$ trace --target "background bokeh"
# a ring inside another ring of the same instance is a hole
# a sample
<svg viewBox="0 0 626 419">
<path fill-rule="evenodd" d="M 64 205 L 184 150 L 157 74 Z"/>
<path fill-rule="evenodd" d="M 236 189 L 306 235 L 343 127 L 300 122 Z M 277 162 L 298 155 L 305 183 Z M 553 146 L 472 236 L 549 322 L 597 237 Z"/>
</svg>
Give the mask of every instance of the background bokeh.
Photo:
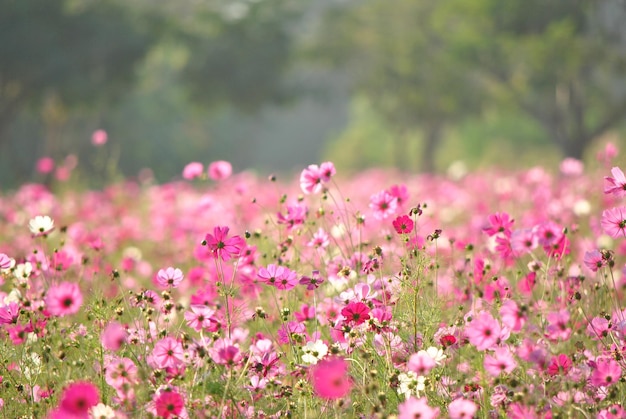
<svg viewBox="0 0 626 419">
<path fill-rule="evenodd" d="M 49 156 L 84 186 L 97 187 L 118 177 L 150 176 L 161 182 L 177 179 L 186 163 L 230 160 L 236 170 L 252 169 L 262 173 L 287 173 L 328 158 L 344 173 L 378 166 L 408 171 L 442 172 L 459 160 L 469 169 L 491 166 L 514 167 L 554 163 L 567 156 L 587 160 L 607 141 L 622 144 L 626 107 L 626 2 L 617 0 L 241 0 L 0 0 L 0 186 L 7 189 L 33 179 L 42 180 L 35 168 L 38 158 Z M 92 133 L 100 128 L 108 132 L 108 143 L 99 148 L 91 144 Z"/>
</svg>

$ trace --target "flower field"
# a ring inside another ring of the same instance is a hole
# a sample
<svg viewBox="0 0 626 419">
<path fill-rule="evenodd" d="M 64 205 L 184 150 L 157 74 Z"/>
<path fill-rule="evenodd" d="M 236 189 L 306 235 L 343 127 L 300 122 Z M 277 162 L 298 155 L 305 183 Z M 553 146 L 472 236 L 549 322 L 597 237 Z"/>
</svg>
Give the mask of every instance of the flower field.
<svg viewBox="0 0 626 419">
<path fill-rule="evenodd" d="M 620 418 L 625 417 L 626 283 L 626 180 L 614 150 L 601 154 L 597 169 L 587 170 L 580 161 L 566 160 L 557 167 L 512 172 L 484 171 L 455 176 L 405 175 L 375 169 L 346 178 L 329 162 L 309 166 L 293 179 L 260 178 L 249 173 L 234 173 L 227 162 L 215 162 L 207 172 L 201 163 L 191 163 L 183 172 L 183 180 L 161 185 L 127 182 L 113 184 L 100 191 L 51 190 L 40 184 L 28 184 L 0 198 L 0 418 L 278 418 L 378 417 L 421 418 Z"/>
</svg>

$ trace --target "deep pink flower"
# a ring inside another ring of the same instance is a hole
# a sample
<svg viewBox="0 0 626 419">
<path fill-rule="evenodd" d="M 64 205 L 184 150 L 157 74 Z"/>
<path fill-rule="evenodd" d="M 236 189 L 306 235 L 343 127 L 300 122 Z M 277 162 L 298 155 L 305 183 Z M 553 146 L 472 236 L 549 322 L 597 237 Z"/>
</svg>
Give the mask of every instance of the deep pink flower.
<svg viewBox="0 0 626 419">
<path fill-rule="evenodd" d="M 225 179 L 231 176 L 232 172 L 232 166 L 230 162 L 224 161 L 215 161 L 210 164 L 208 168 L 208 174 L 211 179 L 216 181 L 220 181 Z"/>
<path fill-rule="evenodd" d="M 307 286 L 307 290 L 313 290 L 318 288 L 324 281 L 324 280 L 320 275 L 319 271 L 315 270 L 312 273 L 311 277 L 305 276 L 304 276 L 299 280 L 299 284 Z"/>
<path fill-rule="evenodd" d="M 219 258 L 225 261 L 235 257 L 239 257 L 241 251 L 245 246 L 245 240 L 238 236 L 234 236 L 230 238 L 227 237 L 229 231 L 229 227 L 224 227 L 216 226 L 214 230 L 213 234 L 207 234 L 204 241 L 208 247 L 213 257 Z"/>
<path fill-rule="evenodd" d="M 369 206 L 373 211 L 374 218 L 379 219 L 384 219 L 396 213 L 397 207 L 397 198 L 391 195 L 385 190 L 383 190 L 375 194 L 370 197 L 370 202 Z"/>
<path fill-rule="evenodd" d="M 604 231 L 610 236 L 617 239 L 620 235 L 626 237 L 626 207 L 621 207 L 617 208 L 613 208 L 602 211 L 601 225 Z"/>
<path fill-rule="evenodd" d="M 552 376 L 559 375 L 566 375 L 571 369 L 573 365 L 571 359 L 567 355 L 563 354 L 559 354 L 559 355 L 552 357 L 547 369 L 548 374 Z"/>
<path fill-rule="evenodd" d="M 621 368 L 618 362 L 610 358 L 598 358 L 595 363 L 595 368 L 592 374 L 590 382 L 595 386 L 603 386 L 607 387 L 616 384 L 619 380 L 622 374 Z"/>
<path fill-rule="evenodd" d="M 63 282 L 55 286 L 50 287 L 45 298 L 46 308 L 51 315 L 58 316 L 64 316 L 77 313 L 82 305 L 83 301 L 83 297 L 77 283 Z"/>
<path fill-rule="evenodd" d="M 600 340 L 608 336 L 612 326 L 610 322 L 603 316 L 595 317 L 589 322 L 587 328 L 587 332 L 592 338 L 596 340 Z"/>
<path fill-rule="evenodd" d="M 429 406 L 425 397 L 418 398 L 411 397 L 404 402 L 398 405 L 398 419 L 413 419 L 417 418 L 424 419 L 433 419 L 438 418 L 440 412 L 440 408 L 433 408 Z"/>
<path fill-rule="evenodd" d="M 298 204 L 294 205 L 289 205 L 287 208 L 287 214 L 277 213 L 277 222 L 280 224 L 286 224 L 288 229 L 292 229 L 294 226 L 303 224 L 306 218 L 308 209 L 303 205 Z"/>
<path fill-rule="evenodd" d="M 165 337 L 156 343 L 152 352 L 152 359 L 156 367 L 162 369 L 170 367 L 174 368 L 184 364 L 184 351 L 181 343 L 177 340 L 171 337 Z"/>
<path fill-rule="evenodd" d="M 43 157 L 38 160 L 36 164 L 36 171 L 42 174 L 46 174 L 50 173 L 54 170 L 55 164 L 54 160 L 52 158 L 48 157 Z"/>
<path fill-rule="evenodd" d="M 493 317 L 489 312 L 483 311 L 478 314 L 473 320 L 465 325 L 465 333 L 468 338 L 470 343 L 476 347 L 480 351 L 486 350 L 492 348 L 499 342 L 501 333 L 501 326 Z"/>
<path fill-rule="evenodd" d="M 484 367 L 486 372 L 495 377 L 499 376 L 502 373 L 510 373 L 518 366 L 512 354 L 507 347 L 495 348 L 493 355 L 489 354 L 485 355 L 484 362 Z"/>
<path fill-rule="evenodd" d="M 184 399 L 178 392 L 170 390 L 165 390 L 157 393 L 154 401 L 157 415 L 158 417 L 163 418 L 178 417 L 183 409 L 184 407 Z"/>
<path fill-rule="evenodd" d="M 198 162 L 190 162 L 185 166 L 183 170 L 182 177 L 187 180 L 190 180 L 201 177 L 204 171 L 204 167 L 202 163 Z"/>
<path fill-rule="evenodd" d="M 59 406 L 61 411 L 67 413 L 69 417 L 74 417 L 87 418 L 89 409 L 99 403 L 100 397 L 97 387 L 90 382 L 82 381 L 78 381 L 69 385 L 64 389 Z"/>
<path fill-rule="evenodd" d="M 314 390 L 317 396 L 326 399 L 337 399 L 345 397 L 351 391 L 352 385 L 352 381 L 348 374 L 348 364 L 344 359 L 331 357 L 320 360 L 311 370 L 311 379 Z"/>
<path fill-rule="evenodd" d="M 478 407 L 473 401 L 462 398 L 457 398 L 450 403 L 448 407 L 448 414 L 450 419 L 466 419 L 473 418 L 478 410 Z"/>
<path fill-rule="evenodd" d="M 365 304 L 361 302 L 351 302 L 341 310 L 341 314 L 346 318 L 347 323 L 353 324 L 358 326 L 366 321 L 370 319 L 370 311 L 369 307 Z"/>
<path fill-rule="evenodd" d="M 484 232 L 491 236 L 501 233 L 505 235 L 510 237 L 514 220 L 510 218 L 509 214 L 505 213 L 496 213 L 488 216 L 488 225 L 483 228 Z"/>
<path fill-rule="evenodd" d="M 412 232 L 414 227 L 414 223 L 412 219 L 407 215 L 403 215 L 398 217 L 392 222 L 393 226 L 398 234 L 408 234 Z"/>
<path fill-rule="evenodd" d="M 101 340 L 102 346 L 106 349 L 113 351 L 119 350 L 126 340 L 128 334 L 125 328 L 119 323 L 115 321 L 111 321 L 106 327 L 103 331 L 101 335 Z"/>
<path fill-rule="evenodd" d="M 613 177 L 605 177 L 605 183 L 604 194 L 613 194 L 619 197 L 626 196 L 626 177 L 623 172 L 619 167 L 613 167 L 611 170 Z"/>
<path fill-rule="evenodd" d="M 20 306 L 16 302 L 12 302 L 8 304 L 0 307 L 0 324 L 16 324 L 19 317 L 20 311 Z"/>
<path fill-rule="evenodd" d="M 167 267 L 169 268 L 159 270 L 156 277 L 156 281 L 159 286 L 163 288 L 177 288 L 184 278 L 184 276 L 181 269 L 171 267 Z"/>
<path fill-rule="evenodd" d="M 546 317 L 548 322 L 548 326 L 546 328 L 546 335 L 549 339 L 554 340 L 561 340 L 566 341 L 570 337 L 572 330 L 568 326 L 570 315 L 569 311 L 567 309 L 563 309 L 557 312 L 552 312 L 548 313 Z"/>
</svg>

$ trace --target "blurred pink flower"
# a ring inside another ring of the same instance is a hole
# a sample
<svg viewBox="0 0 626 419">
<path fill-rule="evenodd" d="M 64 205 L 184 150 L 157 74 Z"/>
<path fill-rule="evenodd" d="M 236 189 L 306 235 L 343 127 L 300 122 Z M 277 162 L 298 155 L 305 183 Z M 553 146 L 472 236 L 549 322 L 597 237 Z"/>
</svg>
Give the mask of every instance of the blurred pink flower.
<svg viewBox="0 0 626 419">
<path fill-rule="evenodd" d="M 416 418 L 425 419 L 435 419 L 439 417 L 440 409 L 438 408 L 433 408 L 428 405 L 426 397 L 416 398 L 412 396 L 404 402 L 398 405 L 398 419 L 412 419 Z"/>
<path fill-rule="evenodd" d="M 230 162 L 224 161 L 215 161 L 210 164 L 208 168 L 208 174 L 210 178 L 216 181 L 223 180 L 231 176 L 232 172 L 232 166 Z"/>
<path fill-rule="evenodd" d="M 450 403 L 448 407 L 448 414 L 450 419 L 467 419 L 475 417 L 478 407 L 473 401 L 462 398 L 457 398 Z"/>
<path fill-rule="evenodd" d="M 373 211 L 374 218 L 379 219 L 384 219 L 396 213 L 397 205 L 397 198 L 388 193 L 388 192 L 384 190 L 375 194 L 370 197 L 370 202 L 369 206 Z"/>
<path fill-rule="evenodd" d="M 326 358 L 318 362 L 311 370 L 311 379 L 314 390 L 317 396 L 326 399 L 337 399 L 342 398 L 349 394 L 352 388 L 352 381 L 348 374 L 348 364 L 343 358 Z"/>
<path fill-rule="evenodd" d="M 45 300 L 47 310 L 54 316 L 64 316 L 77 313 L 82 305 L 83 301 L 83 297 L 77 283 L 63 282 L 55 286 L 50 287 L 46 295 Z"/>
<path fill-rule="evenodd" d="M 510 373 L 518 366 L 512 354 L 507 347 L 500 347 L 495 349 L 494 353 L 485 355 L 484 364 L 485 371 L 489 374 L 495 377 L 499 376 L 502 373 Z"/>
<path fill-rule="evenodd" d="M 85 381 L 79 381 L 68 385 L 64 390 L 59 405 L 60 413 L 66 416 L 58 416 L 56 417 L 75 418 L 89 418 L 89 409 L 99 403 L 100 397 L 97 387 L 92 383 Z"/>
<path fill-rule="evenodd" d="M 108 136 L 107 132 L 101 129 L 97 130 L 92 133 L 91 141 L 94 146 L 101 146 L 107 143 L 108 137 Z"/>
<path fill-rule="evenodd" d="M 191 162 L 184 167 L 182 175 L 184 179 L 190 180 L 201 177 L 204 171 L 204 167 L 202 163 L 196 162 Z"/>
<path fill-rule="evenodd" d="M 36 166 L 36 170 L 41 174 L 46 174 L 50 173 L 54 170 L 55 164 L 54 160 L 52 158 L 48 157 L 42 157 L 37 161 Z"/>
<path fill-rule="evenodd" d="M 108 350 L 115 351 L 119 350 L 126 340 L 128 334 L 125 328 L 118 322 L 112 320 L 105 328 L 101 334 L 101 342 L 103 347 Z"/>
</svg>

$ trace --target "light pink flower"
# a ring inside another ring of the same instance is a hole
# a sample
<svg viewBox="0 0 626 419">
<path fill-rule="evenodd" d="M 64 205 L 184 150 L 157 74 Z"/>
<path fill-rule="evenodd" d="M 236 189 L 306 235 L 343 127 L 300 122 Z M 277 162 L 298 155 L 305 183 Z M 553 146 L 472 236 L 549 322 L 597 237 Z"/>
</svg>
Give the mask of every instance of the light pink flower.
<svg viewBox="0 0 626 419">
<path fill-rule="evenodd" d="M 596 249 L 589 251 L 585 252 L 583 261 L 586 266 L 593 272 L 597 272 L 602 267 L 606 266 L 607 262 L 600 251 Z"/>
<path fill-rule="evenodd" d="M 390 216 L 394 215 L 397 209 L 397 198 L 388 193 L 386 189 L 375 194 L 370 197 L 370 202 L 369 206 L 373 211 L 374 218 L 379 219 L 384 219 Z"/>
<path fill-rule="evenodd" d="M 82 305 L 83 301 L 83 297 L 77 283 L 63 282 L 55 286 L 50 287 L 46 295 L 45 300 L 47 310 L 54 316 L 64 316 L 77 313 Z"/>
<path fill-rule="evenodd" d="M 190 310 L 185 312 L 184 316 L 186 321 L 188 325 L 197 331 L 213 329 L 217 322 L 213 317 L 215 311 L 204 305 L 191 305 Z"/>
<path fill-rule="evenodd" d="M 623 172 L 619 167 L 613 167 L 611 170 L 613 177 L 605 177 L 605 183 L 604 194 L 613 194 L 619 197 L 626 196 L 626 177 Z"/>
<path fill-rule="evenodd" d="M 94 146 L 100 146 L 105 144 L 108 140 L 108 136 L 107 132 L 101 129 L 94 131 L 91 138 L 91 141 Z"/>
<path fill-rule="evenodd" d="M 322 178 L 323 176 L 318 165 L 314 165 L 310 165 L 301 172 L 300 179 L 300 186 L 302 190 L 305 194 L 316 194 L 321 192 L 323 186 L 322 183 Z"/>
<path fill-rule="evenodd" d="M 0 269 L 10 269 L 13 263 L 12 259 L 10 257 L 3 253 L 0 253 Z"/>
<path fill-rule="evenodd" d="M 407 364 L 407 370 L 415 372 L 419 376 L 426 376 L 436 365 L 435 361 L 425 350 L 421 350 L 417 353 L 411 355 Z"/>
<path fill-rule="evenodd" d="M 184 167 L 182 175 L 185 180 L 190 180 L 201 177 L 204 171 L 204 167 L 202 163 L 198 162 L 191 162 Z"/>
<path fill-rule="evenodd" d="M 230 162 L 224 161 L 215 161 L 210 164 L 208 168 L 208 174 L 211 179 L 216 181 L 220 181 L 226 179 L 231 176 L 232 172 L 232 166 Z"/>
<path fill-rule="evenodd" d="M 568 325 L 570 317 L 570 313 L 567 309 L 563 309 L 556 312 L 552 312 L 548 313 L 546 317 L 548 322 L 546 329 L 546 335 L 549 339 L 554 340 L 561 340 L 566 341 L 570 337 L 572 330 Z"/>
<path fill-rule="evenodd" d="M 412 396 L 404 402 L 398 405 L 398 419 L 413 419 L 417 418 L 424 419 L 434 419 L 439 417 L 440 409 L 438 408 L 433 408 L 429 406 L 425 397 L 417 398 Z"/>
<path fill-rule="evenodd" d="M 53 159 L 49 157 L 42 157 L 37 161 L 36 166 L 36 170 L 41 174 L 47 174 L 51 173 L 54 169 L 55 165 L 55 163 Z"/>
<path fill-rule="evenodd" d="M 499 376 L 502 373 L 510 373 L 518 366 L 512 354 L 507 347 L 495 348 L 493 355 L 489 354 L 485 355 L 484 362 L 484 367 L 486 372 L 495 377 Z"/>
<path fill-rule="evenodd" d="M 475 417 L 478 407 L 475 403 L 469 400 L 462 398 L 457 398 L 450 403 L 448 407 L 448 414 L 450 419 L 467 419 Z"/>
<path fill-rule="evenodd" d="M 483 311 L 478 314 L 474 319 L 465 326 L 465 333 L 468 338 L 470 343 L 476 347 L 480 351 L 486 350 L 492 348 L 500 341 L 502 329 L 500 325 L 489 312 Z"/>
<path fill-rule="evenodd" d="M 156 277 L 156 280 L 159 286 L 163 288 L 177 288 L 184 278 L 182 271 L 178 268 L 168 267 L 169 268 L 159 270 Z"/>
<path fill-rule="evenodd" d="M 152 352 L 152 359 L 156 367 L 164 369 L 170 367 L 175 368 L 184 364 L 184 353 L 182 345 L 179 341 L 171 337 L 166 337 L 157 342 Z"/>
<path fill-rule="evenodd" d="M 106 349 L 113 351 L 119 350 L 126 340 L 128 334 L 125 328 L 119 323 L 115 321 L 111 321 L 106 327 L 103 331 L 101 335 L 101 340 L 102 346 Z"/>
<path fill-rule="evenodd" d="M 607 209 L 602 212 L 601 225 L 604 231 L 610 236 L 617 239 L 620 235 L 626 237 L 626 207 L 615 208 Z"/>
<path fill-rule="evenodd" d="M 622 370 L 618 362 L 610 358 L 598 358 L 595 362 L 595 367 L 590 380 L 591 384 L 598 387 L 603 386 L 607 387 L 616 384 L 619 380 L 622 374 Z"/>
</svg>

